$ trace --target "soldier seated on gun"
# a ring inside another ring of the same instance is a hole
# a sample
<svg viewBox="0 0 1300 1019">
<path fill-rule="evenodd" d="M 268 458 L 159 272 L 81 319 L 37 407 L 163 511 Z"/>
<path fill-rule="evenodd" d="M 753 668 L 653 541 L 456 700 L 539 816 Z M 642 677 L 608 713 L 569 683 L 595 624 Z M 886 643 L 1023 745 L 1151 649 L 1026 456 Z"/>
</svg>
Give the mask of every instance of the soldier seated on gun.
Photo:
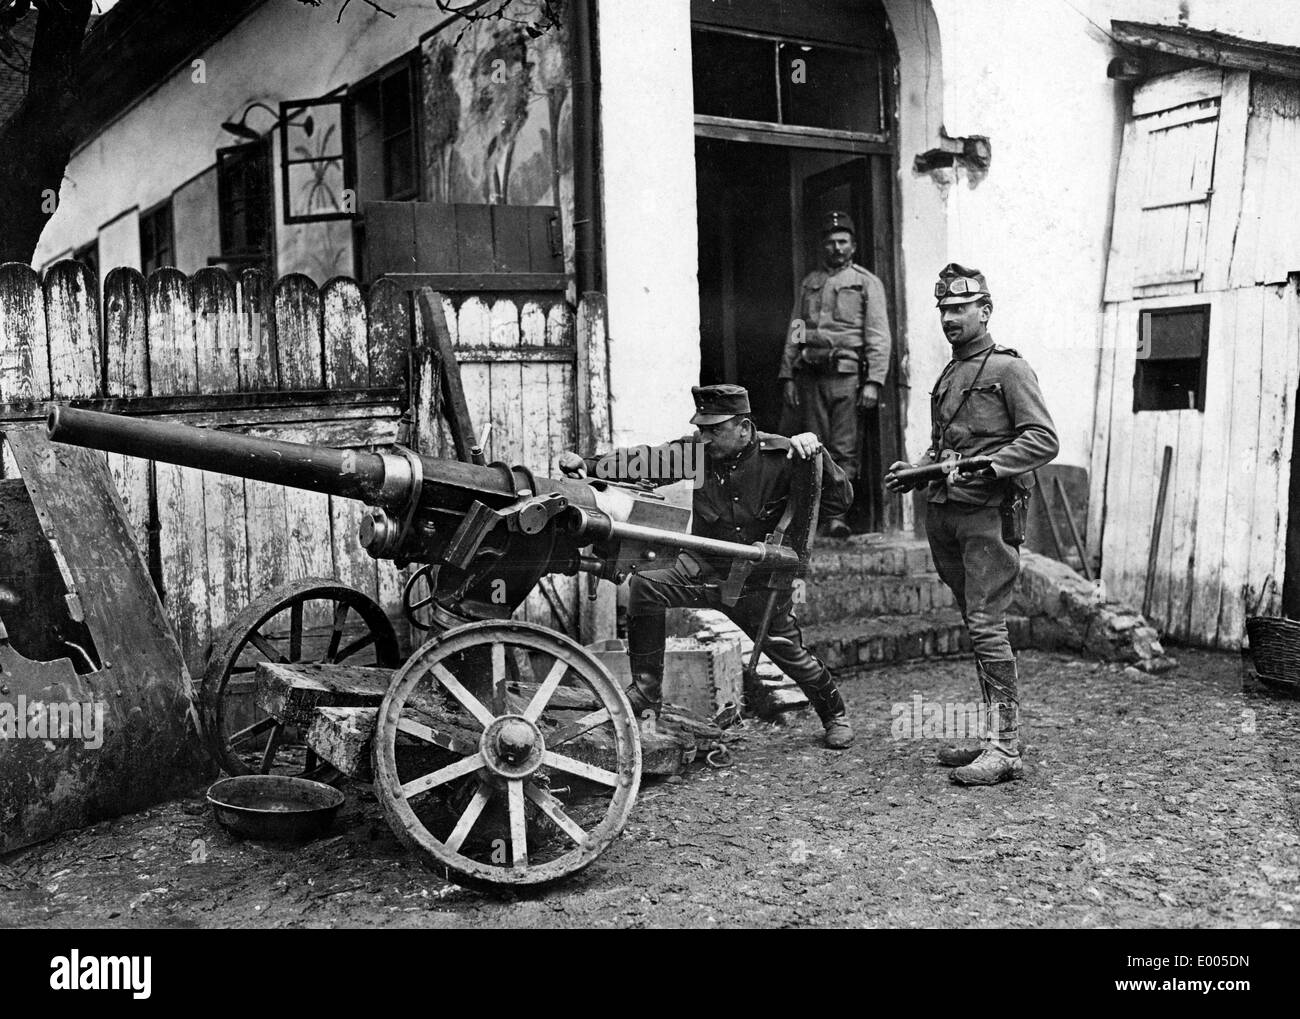
<svg viewBox="0 0 1300 1019">
<path fill-rule="evenodd" d="M 574 453 L 561 454 L 558 467 L 568 476 L 581 477 L 588 472 L 608 479 L 616 462 L 697 464 L 691 446 L 704 446 L 704 476 L 694 480 L 692 534 L 744 544 L 765 540 L 781 519 L 789 497 L 794 456 L 806 460 L 824 448 L 815 433 L 804 433 L 788 438 L 758 431 L 751 420 L 748 391 L 739 386 L 723 384 L 692 388 L 697 413 L 690 419 L 699 431 L 659 447 L 643 448 L 639 457 L 624 449 L 585 460 Z M 708 607 L 722 610 L 754 639 L 770 592 L 752 573 L 734 606 L 723 605 L 720 588 L 732 563 L 726 558 L 682 551 L 672 567 L 636 572 L 629 581 L 628 642 L 632 681 L 626 691 L 636 714 L 660 710 L 666 636 L 665 613 L 670 607 Z M 806 693 L 825 728 L 824 744 L 831 749 L 846 749 L 854 740 L 844 704 L 828 668 L 805 647 L 792 608 L 792 593 L 779 594 L 762 651 Z M 829 456 L 822 456 L 822 506 L 830 512 L 840 512 L 852 502 L 852 483 Z M 629 479 L 664 484 L 683 479 L 658 477 Z"/>
</svg>

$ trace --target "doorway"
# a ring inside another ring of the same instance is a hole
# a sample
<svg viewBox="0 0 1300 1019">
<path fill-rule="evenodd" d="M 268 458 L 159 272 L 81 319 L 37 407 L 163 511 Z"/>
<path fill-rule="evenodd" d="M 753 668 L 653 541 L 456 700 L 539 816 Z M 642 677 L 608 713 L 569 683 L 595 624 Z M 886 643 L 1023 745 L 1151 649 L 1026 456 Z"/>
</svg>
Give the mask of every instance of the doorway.
<svg viewBox="0 0 1300 1019">
<path fill-rule="evenodd" d="M 879 0 L 851 4 L 836 0 L 819 7 L 815 17 L 795 17 L 790 8 L 756 0 L 734 0 L 725 7 L 693 0 L 692 58 L 694 81 L 702 384 L 733 382 L 747 387 L 758 428 L 777 432 L 782 416 L 782 388 L 778 376 L 787 332 L 804 275 L 821 266 L 819 226 L 827 211 L 847 212 L 857 226 L 856 262 L 883 280 L 894 343 L 891 367 L 879 409 L 861 415 L 862 453 L 849 522 L 857 532 L 901 526 L 901 503 L 880 484 L 884 466 L 901 456 L 900 402 L 896 366 L 901 359 L 895 265 L 893 82 L 897 59 Z"/>
</svg>

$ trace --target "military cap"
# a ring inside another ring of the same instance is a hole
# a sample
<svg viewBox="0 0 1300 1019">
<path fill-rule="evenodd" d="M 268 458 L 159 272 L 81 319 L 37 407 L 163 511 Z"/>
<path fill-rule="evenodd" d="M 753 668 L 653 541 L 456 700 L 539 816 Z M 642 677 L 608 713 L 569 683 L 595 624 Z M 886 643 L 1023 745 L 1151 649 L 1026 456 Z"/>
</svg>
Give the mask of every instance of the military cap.
<svg viewBox="0 0 1300 1019">
<path fill-rule="evenodd" d="M 691 387 L 697 413 L 690 419 L 690 423 L 696 425 L 715 425 L 736 416 L 749 414 L 751 410 L 748 391 L 743 387 L 732 384 L 715 384 L 715 385 Z"/>
<path fill-rule="evenodd" d="M 838 231 L 847 231 L 856 238 L 856 230 L 853 222 L 849 215 L 841 211 L 832 211 L 827 213 L 823 220 L 821 235 L 823 237 L 830 233 Z"/>
<path fill-rule="evenodd" d="M 936 303 L 941 307 L 968 303 L 984 298 L 992 299 L 985 277 L 978 269 L 968 268 L 956 263 L 949 263 L 940 272 L 935 288 Z"/>
</svg>

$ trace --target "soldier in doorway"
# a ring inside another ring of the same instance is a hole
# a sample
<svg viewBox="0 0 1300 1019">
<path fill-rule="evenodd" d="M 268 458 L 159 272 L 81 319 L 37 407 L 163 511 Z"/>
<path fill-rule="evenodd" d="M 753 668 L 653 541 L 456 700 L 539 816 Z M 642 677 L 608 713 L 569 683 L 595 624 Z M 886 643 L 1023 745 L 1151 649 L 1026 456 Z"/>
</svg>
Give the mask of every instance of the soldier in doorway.
<svg viewBox="0 0 1300 1019">
<path fill-rule="evenodd" d="M 782 430 L 788 432 L 809 431 L 823 437 L 829 454 L 853 482 L 858 476 L 860 459 L 859 420 L 862 412 L 877 407 L 888 370 L 891 344 L 884 287 L 880 279 L 852 260 L 856 251 L 855 227 L 847 213 L 831 211 L 823 221 L 821 235 L 823 266 L 803 278 L 798 303 L 793 311 L 779 373 L 785 406 Z M 833 538 L 847 537 L 851 532 L 843 514 L 823 513 L 823 533 Z"/>
<path fill-rule="evenodd" d="M 661 447 L 645 448 L 640 463 L 697 463 L 689 447 L 703 444 L 704 477 L 696 480 L 693 496 L 692 533 L 744 545 L 762 540 L 774 530 L 785 511 L 790 492 L 793 458 L 807 459 L 823 449 L 818 437 L 810 432 L 787 437 L 758 431 L 749 417 L 751 410 L 747 389 L 735 385 L 723 384 L 692 388 L 697 413 L 689 420 L 699 431 Z M 726 558 L 681 551 L 672 567 L 635 572 L 629 581 L 628 648 L 633 681 L 626 691 L 636 714 L 660 708 L 666 640 L 666 610 L 673 607 L 709 607 L 725 611 L 752 639 L 758 630 L 769 593 L 755 570 L 732 607 L 721 602 L 721 586 L 731 564 Z M 803 690 L 824 726 L 824 744 L 831 749 L 846 749 L 854 740 L 844 704 L 828 668 L 805 647 L 792 608 L 792 594 L 786 591 L 775 605 L 762 651 Z M 627 449 L 585 459 L 574 453 L 561 454 L 558 465 L 565 475 L 610 477 L 620 459 L 630 460 Z M 821 500 L 836 514 L 852 502 L 852 484 L 830 457 L 823 457 Z M 651 478 L 661 485 L 681 478 Z"/>
<path fill-rule="evenodd" d="M 992 465 L 973 473 L 949 472 L 943 480 L 931 482 L 927 494 L 926 530 L 936 570 L 954 594 L 973 644 L 984 709 L 984 741 L 978 749 L 945 748 L 939 752 L 939 763 L 955 768 L 950 777 L 959 784 L 992 785 L 1021 775 L 1017 663 L 1008 639 L 1006 612 L 1020 568 L 1019 547 L 1022 541 L 1033 471 L 1049 463 L 1058 453 L 1058 439 L 1034 372 L 1015 350 L 995 345 L 986 327 L 994 306 L 984 275 L 952 262 L 942 270 L 935 290 L 942 326 L 953 353 L 931 395 L 932 441 L 922 464 L 972 457 L 990 457 Z M 893 473 L 909 464 L 896 461 L 884 478 L 889 491 L 903 493 L 914 487 Z"/>
</svg>

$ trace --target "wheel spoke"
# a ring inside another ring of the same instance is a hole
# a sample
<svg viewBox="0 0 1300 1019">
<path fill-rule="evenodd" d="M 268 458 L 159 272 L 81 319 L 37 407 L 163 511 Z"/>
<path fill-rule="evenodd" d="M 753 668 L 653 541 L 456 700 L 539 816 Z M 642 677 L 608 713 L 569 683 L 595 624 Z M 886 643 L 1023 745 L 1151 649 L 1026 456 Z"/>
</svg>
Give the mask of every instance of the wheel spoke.
<svg viewBox="0 0 1300 1019">
<path fill-rule="evenodd" d="M 620 779 L 616 773 L 547 750 L 542 753 L 542 765 L 566 772 L 606 786 L 615 787 L 619 785 Z"/>
<path fill-rule="evenodd" d="M 491 788 L 481 782 L 473 797 L 445 842 L 446 847 L 454 852 L 458 852 L 488 802 L 491 795 Z"/>
<path fill-rule="evenodd" d="M 344 661 L 361 650 L 375 642 L 376 638 L 374 633 L 367 633 L 344 647 L 332 661 L 336 664 Z"/>
<path fill-rule="evenodd" d="M 281 664 L 286 664 L 290 661 L 282 655 L 267 638 L 254 629 L 248 636 L 248 641 L 270 661 Z"/>
<path fill-rule="evenodd" d="M 507 713 L 507 692 L 506 688 L 507 676 L 505 661 L 505 644 L 496 641 L 491 647 L 492 679 L 492 691 L 491 696 L 492 708 L 495 715 L 499 716 Z"/>
<path fill-rule="evenodd" d="M 465 755 L 473 753 L 478 749 L 478 744 L 461 739 L 452 734 L 442 732 L 431 726 L 403 717 L 397 723 L 398 730 L 448 750 Z"/>
<path fill-rule="evenodd" d="M 453 674 L 444 666 L 440 664 L 434 664 L 430 670 L 446 688 L 467 711 L 486 728 L 494 721 L 495 717 L 471 692 L 467 690 Z"/>
<path fill-rule="evenodd" d="M 546 737 L 547 746 L 556 746 L 561 745 L 594 728 L 611 720 L 609 709 L 600 709 L 583 716 L 574 722 L 560 728 Z"/>
<path fill-rule="evenodd" d="M 232 747 L 239 742 L 260 734 L 276 725 L 277 721 L 274 716 L 268 716 L 255 723 L 230 735 L 228 741 Z"/>
<path fill-rule="evenodd" d="M 343 637 L 349 607 L 346 602 L 338 602 L 335 607 L 332 622 L 332 629 L 329 644 L 323 662 L 330 664 L 334 663 L 337 654 Z"/>
<path fill-rule="evenodd" d="M 276 722 L 272 728 L 263 752 L 259 770 L 261 774 L 268 774 L 275 758 L 283 732 L 283 725 Z"/>
<path fill-rule="evenodd" d="M 508 803 L 510 823 L 512 858 L 513 867 L 517 870 L 525 869 L 528 865 L 524 783 L 522 779 L 511 779 L 508 783 Z"/>
<path fill-rule="evenodd" d="M 548 791 L 530 782 L 525 787 L 525 793 L 546 815 L 580 847 L 587 843 L 587 834 L 564 810 L 561 802 Z"/>
<path fill-rule="evenodd" d="M 426 597 L 418 601 L 415 601 L 410 604 L 410 609 L 413 611 L 418 611 L 423 609 L 432 604 L 434 600 L 434 596 L 431 594 Z"/>
<path fill-rule="evenodd" d="M 302 652 L 304 601 L 300 600 L 293 603 L 290 609 L 289 661 L 294 662 L 301 661 Z"/>
<path fill-rule="evenodd" d="M 567 664 L 561 659 L 557 658 L 544 681 L 523 713 L 525 718 L 531 722 L 536 722 L 541 715 L 560 682 L 567 671 Z"/>
<path fill-rule="evenodd" d="M 476 753 L 447 766 L 408 782 L 402 784 L 401 789 L 404 796 L 409 798 L 478 770 L 486 765 L 482 753 Z"/>
</svg>

